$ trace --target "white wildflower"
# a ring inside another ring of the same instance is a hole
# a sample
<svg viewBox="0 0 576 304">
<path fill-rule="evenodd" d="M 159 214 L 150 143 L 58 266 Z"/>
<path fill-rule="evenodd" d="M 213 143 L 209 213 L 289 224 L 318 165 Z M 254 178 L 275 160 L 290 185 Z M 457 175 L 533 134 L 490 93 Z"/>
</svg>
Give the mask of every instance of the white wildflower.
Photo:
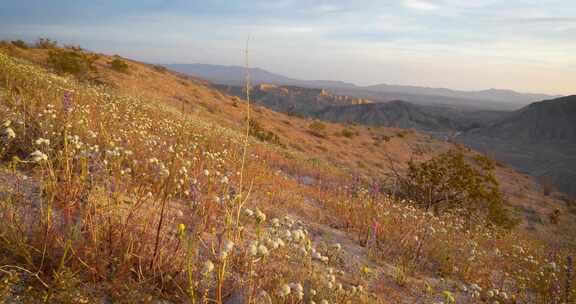
<svg viewBox="0 0 576 304">
<path fill-rule="evenodd" d="M 267 256 L 269 253 L 268 248 L 262 244 L 261 243 L 258 247 L 258 254 L 260 254 L 262 256 Z"/>
<path fill-rule="evenodd" d="M 214 270 L 214 264 L 209 260 L 207 260 L 204 264 L 202 271 L 203 274 L 206 275 L 210 273 Z"/>
<path fill-rule="evenodd" d="M 284 284 L 280 289 L 279 294 L 281 297 L 285 297 L 289 295 L 291 292 L 291 287 L 286 284 Z"/>
<path fill-rule="evenodd" d="M 3 132 L 3 136 L 8 140 L 14 139 L 16 136 L 16 135 L 12 128 L 6 128 Z"/>
<path fill-rule="evenodd" d="M 266 215 L 258 209 L 256 209 L 255 213 L 256 219 L 258 223 L 262 223 L 262 222 L 266 221 Z"/>
<path fill-rule="evenodd" d="M 253 241 L 250 245 L 248 251 L 251 256 L 257 256 L 258 254 L 258 243 L 257 241 Z"/>
<path fill-rule="evenodd" d="M 48 159 L 47 155 L 38 150 L 35 151 L 29 155 L 30 160 L 33 162 L 39 162 L 48 160 Z"/>
</svg>

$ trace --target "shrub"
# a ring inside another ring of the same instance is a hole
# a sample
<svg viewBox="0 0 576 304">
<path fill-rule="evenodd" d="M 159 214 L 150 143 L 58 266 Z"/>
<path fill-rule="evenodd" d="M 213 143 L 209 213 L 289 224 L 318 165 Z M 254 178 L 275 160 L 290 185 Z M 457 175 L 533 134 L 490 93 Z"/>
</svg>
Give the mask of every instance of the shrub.
<svg viewBox="0 0 576 304">
<path fill-rule="evenodd" d="M 249 127 L 249 131 L 250 135 L 251 135 L 262 141 L 282 146 L 279 136 L 271 131 L 269 131 L 263 128 L 256 120 L 252 119 L 250 121 Z"/>
<path fill-rule="evenodd" d="M 77 76 L 81 76 L 86 74 L 94 69 L 93 63 L 96 57 L 87 55 L 81 52 L 71 50 L 59 49 L 54 50 L 50 51 L 48 59 L 48 65 L 58 73 L 63 74 L 69 74 Z"/>
<path fill-rule="evenodd" d="M 125 73 L 127 73 L 129 68 L 128 64 L 121 59 L 120 58 L 116 58 L 110 62 L 109 63 L 112 69 L 118 72 Z"/>
<path fill-rule="evenodd" d="M 310 133 L 318 137 L 325 137 L 325 133 L 326 125 L 323 123 L 319 121 L 313 121 L 309 126 Z"/>
<path fill-rule="evenodd" d="M 28 49 L 28 47 L 27 43 L 22 40 L 14 40 L 16 41 L 11 41 L 11 45 L 12 44 L 17 47 L 24 49 Z"/>
<path fill-rule="evenodd" d="M 409 168 L 406 176 L 400 178 L 401 192 L 416 204 L 428 211 L 434 210 L 437 214 L 447 211 L 461 210 L 467 213 L 466 217 L 472 220 L 479 216 L 496 225 L 508 228 L 514 227 L 517 221 L 511 218 L 504 206 L 504 198 L 499 189 L 499 184 L 495 177 L 494 172 L 495 164 L 485 156 L 475 156 L 473 165 L 466 159 L 462 149 L 455 149 L 439 155 L 428 161 L 421 163 L 409 162 Z"/>
<path fill-rule="evenodd" d="M 50 38 L 39 38 L 35 44 L 36 49 L 37 48 L 44 49 L 56 49 L 57 47 L 57 41 L 49 39 Z"/>
<path fill-rule="evenodd" d="M 351 138 L 357 135 L 358 135 L 358 133 L 350 129 L 346 128 L 342 130 L 341 135 L 348 138 Z"/>
<path fill-rule="evenodd" d="M 158 72 L 163 73 L 165 73 L 167 70 L 167 68 L 161 65 L 153 65 L 153 69 Z"/>
</svg>

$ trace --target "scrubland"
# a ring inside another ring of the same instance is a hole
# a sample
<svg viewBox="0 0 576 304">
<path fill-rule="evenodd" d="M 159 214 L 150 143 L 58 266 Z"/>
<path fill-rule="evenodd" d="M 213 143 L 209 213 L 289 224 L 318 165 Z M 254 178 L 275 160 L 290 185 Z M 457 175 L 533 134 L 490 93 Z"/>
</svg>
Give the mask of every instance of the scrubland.
<svg viewBox="0 0 576 304">
<path fill-rule="evenodd" d="M 469 215 L 462 206 L 443 211 L 422 208 L 418 203 L 402 195 L 392 180 L 368 176 L 391 164 L 384 162 L 381 169 L 333 155 L 329 147 L 346 150 L 345 142 L 359 143 L 383 136 L 376 151 L 366 147 L 364 158 L 380 153 L 402 171 L 409 167 L 404 151 L 383 153 L 386 146 L 401 147 L 410 138 L 424 138 L 413 132 L 390 129 L 377 130 L 332 124 L 318 131 L 324 138 L 308 132 L 311 122 L 248 105 L 245 100 L 219 95 L 197 80 L 183 78 L 156 67 L 102 55 L 93 61 L 95 70 L 108 69 L 103 80 L 90 78 L 91 68 L 82 69 L 83 77 L 55 74 L 53 69 L 41 63 L 45 54 L 33 53 L 25 60 L 5 50 L 0 52 L 0 159 L 0 300 L 12 303 L 575 303 L 573 248 L 568 240 L 560 245 L 535 236 L 521 224 L 511 229 L 495 225 L 486 217 Z M 156 78 L 178 81 L 177 92 L 194 91 L 198 99 L 167 93 L 171 85 L 150 90 L 139 71 L 145 71 Z M 245 115 L 251 108 L 260 128 L 278 135 L 270 142 L 247 129 Z M 361 130 L 343 138 L 335 134 L 351 128 Z M 431 146 L 447 152 L 447 144 L 430 141 Z M 420 162 L 433 157 L 432 151 L 413 159 Z M 203 102 L 204 96 L 216 94 L 217 103 Z M 309 144 L 320 141 L 318 145 L 309 150 Z"/>
</svg>

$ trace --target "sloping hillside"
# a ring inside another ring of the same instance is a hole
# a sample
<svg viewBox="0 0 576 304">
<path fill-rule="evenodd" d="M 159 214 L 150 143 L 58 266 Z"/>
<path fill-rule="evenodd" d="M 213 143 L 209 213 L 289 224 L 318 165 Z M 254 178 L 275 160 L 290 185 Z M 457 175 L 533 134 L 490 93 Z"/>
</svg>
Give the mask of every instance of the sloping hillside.
<svg viewBox="0 0 576 304">
<path fill-rule="evenodd" d="M 396 129 L 343 126 L 297 118 L 250 105 L 236 97 L 227 96 L 203 84 L 152 66 L 117 57 L 91 54 L 76 50 L 64 59 L 93 58 L 90 67 L 75 77 L 54 75 L 54 49 L 19 49 L 3 46 L 0 52 L 0 99 L 1 135 L 0 206 L 1 298 L 3 302 L 92 303 L 106 302 L 135 303 L 402 303 L 459 302 L 545 303 L 574 300 L 566 258 L 571 246 L 574 218 L 565 206 L 552 215 L 557 202 L 534 191 L 529 179 L 505 167 L 496 168 L 511 210 L 524 218 L 521 226 L 510 231 L 483 223 L 474 225 L 459 213 L 432 213 L 419 208 L 390 191 L 390 170 L 404 171 L 410 158 L 420 163 L 454 147 L 449 143 L 439 142 L 417 132 Z M 252 127 L 246 128 L 247 115 L 251 116 Z"/>
<path fill-rule="evenodd" d="M 319 118 L 335 122 L 360 123 L 370 125 L 389 127 L 394 127 L 407 129 L 411 128 L 426 131 L 442 131 L 447 132 L 460 129 L 461 127 L 457 122 L 446 117 L 436 116 L 429 112 L 425 112 L 422 108 L 400 100 L 388 102 L 359 105 L 341 106 L 333 106 L 323 109 L 316 114 Z"/>
<path fill-rule="evenodd" d="M 534 103 L 510 114 L 489 126 L 472 130 L 461 135 L 457 140 L 477 149 L 491 152 L 498 159 L 507 163 L 514 167 L 535 177 L 545 183 L 551 184 L 556 188 L 571 195 L 576 195 L 576 186 L 574 182 L 576 175 L 576 118 L 576 95 Z"/>
<path fill-rule="evenodd" d="M 474 133 L 528 143 L 557 143 L 576 144 L 576 95 L 555 99 L 536 102 L 510 114 L 503 119 L 489 127 L 474 131 Z"/>
</svg>

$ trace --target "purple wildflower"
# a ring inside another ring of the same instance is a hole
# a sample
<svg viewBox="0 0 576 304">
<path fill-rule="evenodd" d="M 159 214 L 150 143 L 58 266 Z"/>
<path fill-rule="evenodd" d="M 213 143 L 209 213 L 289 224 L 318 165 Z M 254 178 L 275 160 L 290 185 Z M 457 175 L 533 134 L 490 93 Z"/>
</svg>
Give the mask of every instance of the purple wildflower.
<svg viewBox="0 0 576 304">
<path fill-rule="evenodd" d="M 72 96 L 73 98 L 72 92 L 68 91 L 65 91 L 63 97 L 63 108 L 66 113 L 68 113 L 72 112 L 73 108 L 73 103 Z"/>
</svg>

